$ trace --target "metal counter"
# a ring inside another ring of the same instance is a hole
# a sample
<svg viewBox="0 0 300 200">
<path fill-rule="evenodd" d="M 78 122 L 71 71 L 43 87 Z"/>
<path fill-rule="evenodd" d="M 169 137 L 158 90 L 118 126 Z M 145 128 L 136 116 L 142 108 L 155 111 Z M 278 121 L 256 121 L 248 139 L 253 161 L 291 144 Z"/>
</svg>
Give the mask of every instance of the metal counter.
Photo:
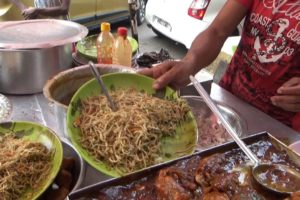
<svg viewBox="0 0 300 200">
<path fill-rule="evenodd" d="M 244 135 L 249 135 L 264 131 L 268 132 L 286 143 L 291 143 L 297 140 L 300 140 L 300 133 L 297 132 L 246 103 L 210 81 L 203 83 L 203 84 L 207 91 L 210 92 L 213 99 L 230 107 L 239 114 L 239 115 L 245 122 L 245 131 Z M 20 121 L 20 120 L 27 121 L 32 121 L 40 123 L 50 128 L 57 133 L 60 138 L 64 137 L 63 131 L 59 125 L 58 120 L 55 114 L 53 105 L 41 94 L 27 95 L 5 95 L 10 101 L 12 105 L 12 112 L 10 116 L 7 120 Z M 82 187 L 96 183 L 111 178 L 99 172 L 87 164 L 86 165 L 86 176 L 82 183 Z M 192 86 L 188 86 L 181 91 L 181 95 L 196 95 L 196 92 Z"/>
<path fill-rule="evenodd" d="M 300 139 L 300 133 L 282 123 L 259 110 L 235 96 L 233 95 L 216 84 L 212 83 L 211 96 L 214 100 L 226 103 L 228 105 L 238 112 L 239 116 L 246 121 L 247 127 L 247 134 L 249 135 L 263 131 L 267 131 L 268 132 L 280 140 L 288 144 L 292 143 Z"/>
<path fill-rule="evenodd" d="M 300 133 L 273 118 L 244 101 L 235 96 L 218 85 L 210 81 L 202 82 L 202 86 L 209 92 L 211 97 L 217 102 L 219 102 L 229 107 L 235 111 L 244 122 L 245 127 L 243 135 L 247 136 L 248 135 L 252 135 L 264 131 L 268 132 L 274 136 L 278 139 L 282 141 L 287 145 L 296 141 L 300 139 Z M 199 95 L 195 89 L 191 84 L 189 86 L 180 91 L 180 95 Z"/>
</svg>

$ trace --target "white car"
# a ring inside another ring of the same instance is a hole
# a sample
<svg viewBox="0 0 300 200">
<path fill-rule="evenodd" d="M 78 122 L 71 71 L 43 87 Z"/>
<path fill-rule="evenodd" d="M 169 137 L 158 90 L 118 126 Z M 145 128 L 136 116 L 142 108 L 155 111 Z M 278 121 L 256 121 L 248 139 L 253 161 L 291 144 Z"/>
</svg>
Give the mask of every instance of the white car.
<svg viewBox="0 0 300 200">
<path fill-rule="evenodd" d="M 226 2 L 226 0 L 148 0 L 146 7 L 146 17 L 147 25 L 159 36 L 163 35 L 177 42 L 184 44 L 186 48 L 190 48 L 192 42 L 197 35 L 208 27 Z M 236 33 L 239 33 L 238 29 Z"/>
</svg>

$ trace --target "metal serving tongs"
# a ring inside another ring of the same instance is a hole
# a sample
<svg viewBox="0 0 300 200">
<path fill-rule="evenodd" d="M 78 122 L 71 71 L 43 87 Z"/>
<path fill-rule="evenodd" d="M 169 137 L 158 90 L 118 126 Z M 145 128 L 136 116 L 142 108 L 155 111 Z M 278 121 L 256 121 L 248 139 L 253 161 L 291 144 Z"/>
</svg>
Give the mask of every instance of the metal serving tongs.
<svg viewBox="0 0 300 200">
<path fill-rule="evenodd" d="M 116 105 L 109 94 L 107 89 L 103 82 L 103 81 L 100 75 L 99 74 L 99 73 L 94 64 L 92 61 L 88 61 L 90 62 L 88 63 L 91 70 L 94 76 L 98 82 L 102 89 L 102 90 L 104 93 L 110 105 L 110 107 L 112 110 L 113 111 L 117 111 L 117 107 Z"/>
<path fill-rule="evenodd" d="M 274 172 L 278 172 L 282 174 L 284 173 L 289 176 L 290 180 L 295 181 L 295 184 L 300 183 L 300 173 L 294 169 L 286 165 L 267 163 L 261 163 L 258 159 L 239 137 L 235 131 L 227 121 L 222 115 L 213 101 L 199 82 L 192 76 L 190 76 L 190 79 L 196 89 L 208 106 L 221 122 L 224 127 L 238 145 L 253 163 L 252 172 L 253 176 L 258 183 L 264 187 L 272 191 L 283 194 L 290 194 L 300 190 L 300 185 L 291 189 L 287 187 L 283 188 L 281 185 L 279 186 L 275 183 L 270 183 L 273 181 L 268 179 L 265 175 L 268 170 L 274 170 Z"/>
</svg>

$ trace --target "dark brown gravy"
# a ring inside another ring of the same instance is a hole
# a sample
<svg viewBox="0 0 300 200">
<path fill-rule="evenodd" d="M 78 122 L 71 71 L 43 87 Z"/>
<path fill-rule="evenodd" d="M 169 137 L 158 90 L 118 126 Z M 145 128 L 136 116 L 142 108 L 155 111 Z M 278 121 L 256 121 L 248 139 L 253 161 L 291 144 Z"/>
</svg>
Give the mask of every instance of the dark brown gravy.
<svg viewBox="0 0 300 200">
<path fill-rule="evenodd" d="M 296 175 L 289 173 L 280 167 L 270 166 L 270 168 L 263 169 L 258 175 L 259 180 L 266 185 L 267 185 L 279 191 L 285 192 L 286 191 L 300 191 L 300 182 Z"/>
<path fill-rule="evenodd" d="M 175 198 L 174 193 L 177 191 L 167 193 L 167 198 L 162 198 L 163 196 L 160 189 L 168 188 L 168 181 L 172 176 L 174 179 L 172 188 L 175 183 L 181 186 L 186 194 L 186 199 L 196 200 L 221 199 L 216 197 L 212 197 L 214 195 L 222 195 L 229 198 L 222 198 L 223 199 L 253 199 L 258 200 L 269 199 L 271 200 L 284 199 L 288 196 L 283 196 L 266 190 L 256 183 L 252 177 L 250 168 L 248 166 L 249 160 L 240 149 L 234 149 L 224 153 L 216 154 L 203 158 L 199 156 L 193 156 L 192 158 L 180 161 L 169 167 L 160 170 L 146 177 L 126 185 L 114 186 L 102 189 L 98 191 L 87 194 L 83 194 L 78 200 L 86 199 L 121 200 L 137 199 L 142 200 L 169 199 L 184 199 L 183 197 L 179 198 Z M 250 145 L 250 148 L 262 162 L 269 162 L 289 165 L 299 170 L 294 163 L 290 160 L 285 152 L 276 150 L 274 146 L 267 140 L 263 140 Z M 163 188 L 157 188 L 158 184 Z M 161 177 L 163 173 L 166 177 Z M 157 182 L 162 180 L 167 182 Z M 207 198 L 208 193 L 211 198 Z"/>
</svg>

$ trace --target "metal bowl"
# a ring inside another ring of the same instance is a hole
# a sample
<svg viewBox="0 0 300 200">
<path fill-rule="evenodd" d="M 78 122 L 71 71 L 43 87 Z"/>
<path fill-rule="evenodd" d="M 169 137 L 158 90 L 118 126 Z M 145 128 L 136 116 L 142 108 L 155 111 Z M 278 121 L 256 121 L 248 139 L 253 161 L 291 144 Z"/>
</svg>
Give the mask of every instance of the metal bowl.
<svg viewBox="0 0 300 200">
<path fill-rule="evenodd" d="M 73 95 L 84 83 L 93 78 L 93 76 L 88 65 L 85 65 L 77 67 L 61 72 L 52 78 L 47 81 L 43 89 L 43 94 L 50 102 L 54 104 L 54 111 L 57 118 L 59 132 L 64 134 L 67 139 L 66 122 L 66 114 L 68 105 Z M 96 64 L 97 69 L 101 75 L 110 73 L 119 72 L 136 73 L 133 69 L 118 65 L 112 65 Z"/>
<path fill-rule="evenodd" d="M 77 190 L 80 186 L 85 176 L 85 163 L 78 152 L 71 144 L 67 139 L 63 138 L 61 140 L 63 148 L 63 156 L 66 157 L 71 157 L 75 159 L 75 169 L 73 174 L 73 181 L 71 189 L 72 188 L 71 192 Z"/>
<path fill-rule="evenodd" d="M 61 141 L 63 149 L 63 157 L 67 159 L 68 157 L 68 160 L 64 161 L 61 167 L 61 169 L 67 170 L 65 171 L 59 172 L 58 175 L 52 184 L 43 194 L 39 199 L 41 200 L 45 200 L 54 199 L 61 200 L 65 199 L 68 194 L 78 189 L 81 185 L 84 179 L 86 171 L 85 164 L 83 160 L 80 156 L 78 152 L 71 144 L 68 140 L 63 138 Z M 71 175 L 71 177 L 68 176 L 69 172 Z"/>
<path fill-rule="evenodd" d="M 8 94 L 30 94 L 37 93 L 42 91 L 44 85 L 48 78 L 54 75 L 63 70 L 71 68 L 72 62 L 72 48 L 71 44 L 66 44 L 66 45 L 48 48 L 40 49 L 34 49 L 22 50 L 18 49 L 14 50 L 0 49 L 0 92 Z"/>
<path fill-rule="evenodd" d="M 219 120 L 215 116 L 200 96 L 182 96 L 183 99 L 185 99 L 191 108 L 196 119 L 198 127 L 198 142 L 197 149 L 201 150 L 215 146 L 227 142 L 232 141 L 231 137 L 226 131 Z M 246 125 L 244 120 L 240 118 L 238 113 L 230 107 L 222 103 L 216 102 L 217 106 L 225 118 L 231 125 L 236 132 L 240 137 L 244 136 L 246 132 Z"/>
<path fill-rule="evenodd" d="M 68 69 L 72 66 L 72 43 L 80 40 L 87 35 L 88 29 L 80 24 L 65 20 L 45 19 L 39 19 L 37 20 L 29 20 L 5 22 L 0 24 L 0 92 L 8 94 L 29 94 L 38 93 L 42 91 L 44 85 L 49 78 L 62 71 Z"/>
</svg>

